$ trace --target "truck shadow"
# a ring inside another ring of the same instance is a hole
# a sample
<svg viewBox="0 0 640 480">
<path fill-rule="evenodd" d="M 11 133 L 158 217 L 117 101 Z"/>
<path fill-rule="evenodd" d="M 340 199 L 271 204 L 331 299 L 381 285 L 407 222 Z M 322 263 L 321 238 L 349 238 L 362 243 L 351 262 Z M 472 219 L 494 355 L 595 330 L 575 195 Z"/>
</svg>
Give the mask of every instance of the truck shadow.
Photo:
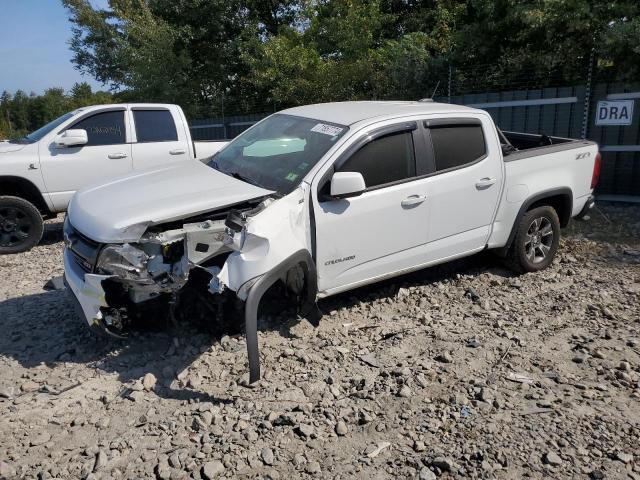
<svg viewBox="0 0 640 480">
<path fill-rule="evenodd" d="M 108 373 L 116 373 L 123 384 L 139 379 L 147 373 L 153 373 L 158 380 L 155 392 L 160 397 L 169 399 L 207 401 L 215 403 L 228 403 L 233 401 L 229 398 L 217 398 L 206 393 L 187 388 L 172 388 L 171 383 L 179 373 L 188 368 L 212 343 L 211 337 L 201 332 L 179 332 L 183 346 L 176 348 L 174 337 L 166 331 L 135 333 L 126 340 L 95 339 L 75 315 L 73 307 L 64 290 L 56 290 L 7 300 L 0 303 L 0 354 L 16 361 L 24 368 L 32 368 L 44 364 L 51 368 L 62 365 L 69 369 L 67 383 L 74 383 L 74 365 L 83 365 Z M 125 396 L 132 391 L 123 385 L 120 395 Z M 49 385 L 55 389 L 66 386 Z M 188 341 L 183 340 L 188 334 Z"/>
<path fill-rule="evenodd" d="M 43 236 L 38 245 L 52 245 L 62 241 L 63 239 L 63 226 L 64 220 L 62 216 L 60 216 L 56 219 L 45 223 L 44 228 Z"/>
<path fill-rule="evenodd" d="M 159 381 L 154 392 L 159 396 L 168 399 L 206 401 L 217 403 L 231 403 L 234 398 L 218 398 L 200 390 L 205 388 L 174 388 L 178 374 L 186 370 L 224 334 L 237 332 L 220 332 L 213 336 L 201 325 L 181 324 L 176 327 L 167 326 L 155 332 L 145 331 L 135 333 L 125 340 L 94 339 L 76 315 L 65 290 L 56 290 L 0 301 L 0 354 L 13 359 L 25 368 L 32 368 L 42 364 L 52 367 L 63 365 L 72 378 L 74 365 L 82 365 L 108 373 L 116 373 L 119 381 L 125 384 L 143 377 L 147 373 L 153 373 Z M 473 274 L 489 272 L 506 277 L 513 275 L 499 267 L 493 256 L 477 255 L 466 259 L 416 272 L 341 294 L 319 302 L 318 308 L 324 313 L 364 301 L 396 296 L 400 287 L 420 286 L 447 279 L 454 279 L 460 274 Z M 281 296 L 267 294 L 260 306 L 259 330 L 274 330 L 284 337 L 291 337 L 290 329 L 303 320 L 296 317 L 294 312 L 285 308 Z M 246 351 L 243 342 L 238 342 L 234 351 L 238 357 L 238 367 L 232 370 L 230 379 L 240 380 L 246 370 Z M 124 384 L 120 396 L 125 396 L 131 392 Z"/>
</svg>

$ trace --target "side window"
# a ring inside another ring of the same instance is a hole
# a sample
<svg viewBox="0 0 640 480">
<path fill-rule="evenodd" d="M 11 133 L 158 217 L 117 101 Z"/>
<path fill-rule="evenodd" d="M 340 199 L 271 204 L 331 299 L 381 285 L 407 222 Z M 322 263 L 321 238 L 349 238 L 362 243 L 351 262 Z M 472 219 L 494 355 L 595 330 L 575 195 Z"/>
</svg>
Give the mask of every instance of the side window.
<svg viewBox="0 0 640 480">
<path fill-rule="evenodd" d="M 466 164 L 472 163 L 486 154 L 486 145 L 481 125 L 458 125 L 431 127 L 430 131 L 435 159 L 436 171 L 440 171 L 462 166 Z"/>
<path fill-rule="evenodd" d="M 133 110 L 137 139 L 137 143 L 177 141 L 178 139 L 175 122 L 170 111 L 166 110 Z"/>
<path fill-rule="evenodd" d="M 88 138 L 88 142 L 85 146 L 113 145 L 126 143 L 124 117 L 124 111 L 107 111 L 84 118 L 68 129 L 82 129 L 86 130 Z"/>
<path fill-rule="evenodd" d="M 409 178 L 416 176 L 416 169 L 412 132 L 401 132 L 392 134 L 376 139 L 365 145 L 357 151 L 340 167 L 339 171 L 359 172 L 363 175 L 366 187 L 368 188 Z"/>
</svg>

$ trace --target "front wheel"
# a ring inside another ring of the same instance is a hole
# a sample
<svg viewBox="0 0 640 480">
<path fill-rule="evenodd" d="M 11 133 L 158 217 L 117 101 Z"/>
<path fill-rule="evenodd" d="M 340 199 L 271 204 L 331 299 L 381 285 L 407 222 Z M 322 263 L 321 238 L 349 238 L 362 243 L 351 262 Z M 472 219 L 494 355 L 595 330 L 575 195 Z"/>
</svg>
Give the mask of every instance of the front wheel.
<svg viewBox="0 0 640 480">
<path fill-rule="evenodd" d="M 549 206 L 541 206 L 526 212 L 520 221 L 515 238 L 506 257 L 506 262 L 509 268 L 519 273 L 540 271 L 550 265 L 559 247 L 560 233 L 560 223 L 555 209 Z"/>
<path fill-rule="evenodd" d="M 37 208 L 29 202 L 19 197 L 7 196 L 0 196 L 0 254 L 13 254 L 27 251 L 36 245 L 42 237 L 44 228 L 43 218 Z"/>
</svg>

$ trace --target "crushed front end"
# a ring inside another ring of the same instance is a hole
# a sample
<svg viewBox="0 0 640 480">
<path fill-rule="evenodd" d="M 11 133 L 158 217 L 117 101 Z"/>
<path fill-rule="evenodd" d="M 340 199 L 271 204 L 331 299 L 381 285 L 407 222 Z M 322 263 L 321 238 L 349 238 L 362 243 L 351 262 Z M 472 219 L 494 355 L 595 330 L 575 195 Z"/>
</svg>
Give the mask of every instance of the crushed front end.
<svg viewBox="0 0 640 480">
<path fill-rule="evenodd" d="M 140 228 L 140 237 L 136 242 L 100 244 L 79 233 L 66 218 L 64 227 L 65 249 L 64 253 L 65 279 L 78 311 L 91 327 L 117 337 L 125 337 L 136 322 L 151 321 L 156 323 L 179 317 L 193 319 L 206 317 L 208 326 L 224 323 L 224 310 L 230 298 L 237 298 L 235 292 L 229 290 L 220 274 L 229 255 L 243 247 L 246 234 L 232 230 L 227 224 L 237 229 L 238 222 L 261 211 L 273 200 L 267 199 L 257 204 L 247 204 L 231 211 L 215 212 L 192 221 L 176 222 Z"/>
</svg>

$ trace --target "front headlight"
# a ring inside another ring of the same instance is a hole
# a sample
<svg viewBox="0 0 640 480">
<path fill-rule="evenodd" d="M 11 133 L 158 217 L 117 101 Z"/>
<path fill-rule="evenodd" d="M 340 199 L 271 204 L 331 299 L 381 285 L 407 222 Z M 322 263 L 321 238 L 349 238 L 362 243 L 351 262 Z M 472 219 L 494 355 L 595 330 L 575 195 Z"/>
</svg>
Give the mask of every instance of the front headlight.
<svg viewBox="0 0 640 480">
<path fill-rule="evenodd" d="M 126 280 L 145 281 L 154 282 L 148 277 L 147 266 L 150 256 L 143 251 L 129 244 L 119 245 L 110 244 L 103 248 L 98 259 L 96 266 L 96 270 L 102 274 L 113 275 Z"/>
</svg>

